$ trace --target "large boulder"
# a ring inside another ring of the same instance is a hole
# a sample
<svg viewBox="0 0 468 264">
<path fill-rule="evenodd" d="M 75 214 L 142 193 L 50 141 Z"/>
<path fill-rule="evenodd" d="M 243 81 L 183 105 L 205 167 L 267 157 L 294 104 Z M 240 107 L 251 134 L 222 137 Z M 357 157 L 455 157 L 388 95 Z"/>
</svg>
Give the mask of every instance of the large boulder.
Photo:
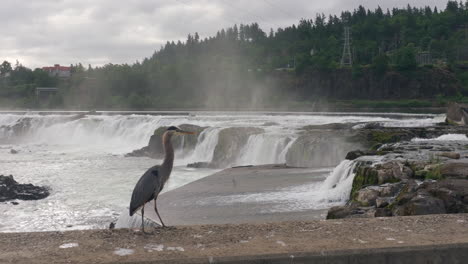
<svg viewBox="0 0 468 264">
<path fill-rule="evenodd" d="M 468 105 L 464 104 L 460 104 L 453 102 L 448 104 L 446 118 L 447 123 L 451 124 L 464 125 L 468 124 Z"/>
<path fill-rule="evenodd" d="M 153 134 L 150 138 L 148 145 L 140 149 L 134 151 L 126 155 L 132 157 L 142 157 L 144 156 L 159 159 L 164 156 L 164 150 L 162 142 L 162 136 L 166 130 L 167 130 L 168 126 L 163 126 L 156 129 Z M 178 127 L 184 130 L 190 131 L 198 133 L 196 135 L 185 135 L 177 136 L 173 137 L 172 141 L 174 149 L 182 149 L 183 152 L 188 152 L 192 151 L 195 147 L 198 141 L 198 135 L 206 128 L 198 126 L 189 124 L 183 124 Z"/>
<path fill-rule="evenodd" d="M 464 162 L 447 162 L 440 167 L 440 173 L 443 178 L 453 178 L 464 179 L 468 179 L 468 163 Z"/>
<path fill-rule="evenodd" d="M 380 185 L 376 186 L 374 185 L 368 186 L 357 191 L 354 198 L 356 202 L 363 206 L 370 206 L 383 207 L 383 204 L 389 205 L 394 199 L 394 196 L 402 189 L 403 185 L 400 181 L 396 183 L 387 183 Z"/>
<path fill-rule="evenodd" d="M 326 220 L 327 219 L 332 219 L 353 218 L 370 218 L 375 217 L 376 210 L 375 208 L 371 206 L 367 207 L 363 207 L 356 203 L 352 202 L 345 206 L 338 206 L 330 208 L 327 214 Z"/>
<path fill-rule="evenodd" d="M 261 128 L 245 127 L 232 127 L 230 128 L 226 128 L 220 131 L 218 138 L 218 142 L 214 150 L 213 158 L 212 162 L 212 166 L 221 168 L 229 166 L 235 163 L 238 158 L 241 151 L 246 144 L 250 136 L 262 133 L 265 131 Z"/>
<path fill-rule="evenodd" d="M 406 184 L 396 199 L 395 203 L 391 206 L 393 215 L 411 215 L 432 214 L 455 213 L 468 213 L 468 181 L 461 179 L 446 179 L 439 181 L 426 181 L 421 184 L 411 181 Z"/>
<path fill-rule="evenodd" d="M 468 180 L 458 179 L 446 179 L 436 182 L 426 182 L 422 184 L 420 188 L 426 190 L 430 194 L 435 197 L 442 200 L 444 204 L 447 213 L 468 213 Z"/>
<path fill-rule="evenodd" d="M 48 188 L 44 187 L 35 186 L 31 184 L 20 184 L 14 180 L 13 176 L 6 176 L 0 175 L 0 202 L 4 202 L 6 201 L 18 199 L 23 200 L 36 200 L 46 198 L 49 194 Z"/>
<path fill-rule="evenodd" d="M 358 191 L 355 200 L 361 204 L 361 205 L 368 206 L 372 206 L 376 205 L 376 200 L 379 196 L 380 192 L 379 187 L 375 186 L 369 186 L 367 187 L 362 189 Z"/>
<path fill-rule="evenodd" d="M 438 214 L 442 214 L 446 213 L 444 202 L 440 199 L 432 196 L 424 191 L 418 191 L 415 196 L 411 198 L 408 202 L 400 206 L 395 207 L 393 211 L 393 215 L 398 216 L 417 215 Z"/>
</svg>

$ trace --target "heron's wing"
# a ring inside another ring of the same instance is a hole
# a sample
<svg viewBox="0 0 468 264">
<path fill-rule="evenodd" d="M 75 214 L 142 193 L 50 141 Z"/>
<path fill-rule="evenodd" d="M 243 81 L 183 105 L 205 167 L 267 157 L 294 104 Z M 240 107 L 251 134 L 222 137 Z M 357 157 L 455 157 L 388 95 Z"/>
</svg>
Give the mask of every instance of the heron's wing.
<svg viewBox="0 0 468 264">
<path fill-rule="evenodd" d="M 146 203 L 152 200 L 155 196 L 155 192 L 159 193 L 161 187 L 161 183 L 159 170 L 159 166 L 154 166 L 147 170 L 140 178 L 135 187 L 133 191 L 131 200 L 130 205 L 130 215 L 134 215 L 135 211 Z"/>
</svg>

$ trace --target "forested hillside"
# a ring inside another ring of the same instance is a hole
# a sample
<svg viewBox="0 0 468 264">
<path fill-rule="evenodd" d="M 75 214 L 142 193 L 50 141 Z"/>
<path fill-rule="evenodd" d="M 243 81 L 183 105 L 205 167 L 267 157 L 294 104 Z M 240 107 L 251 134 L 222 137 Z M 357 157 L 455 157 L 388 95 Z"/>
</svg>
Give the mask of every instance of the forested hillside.
<svg viewBox="0 0 468 264">
<path fill-rule="evenodd" d="M 72 78 L 64 80 L 49 77 L 38 69 L 33 71 L 19 64 L 13 67 L 7 62 L 1 65 L 0 96 L 23 107 L 39 107 L 41 103 L 34 99 L 34 87 L 59 85 L 61 93 L 42 105 L 46 107 L 119 108 L 144 109 L 167 108 L 198 108 L 273 107 L 279 103 L 310 102 L 317 100 L 352 99 L 369 99 L 369 89 L 375 92 L 375 99 L 429 99 L 468 95 L 468 2 L 448 1 L 445 11 L 430 7 L 411 7 L 388 10 L 369 10 L 362 6 L 352 11 L 345 11 L 339 17 L 320 14 L 314 17 L 300 20 L 298 24 L 265 32 L 258 24 L 238 25 L 220 30 L 215 36 L 201 39 L 197 33 L 190 34 L 185 42 L 170 42 L 143 61 L 128 65 L 109 64 L 99 67 L 84 67 L 80 64 L 73 65 Z M 353 66 L 340 66 L 343 47 L 343 33 L 345 25 L 351 28 L 351 46 Z M 427 76 L 432 76 L 431 82 L 427 83 Z M 381 86 L 385 86 L 381 92 L 377 91 Z"/>
</svg>

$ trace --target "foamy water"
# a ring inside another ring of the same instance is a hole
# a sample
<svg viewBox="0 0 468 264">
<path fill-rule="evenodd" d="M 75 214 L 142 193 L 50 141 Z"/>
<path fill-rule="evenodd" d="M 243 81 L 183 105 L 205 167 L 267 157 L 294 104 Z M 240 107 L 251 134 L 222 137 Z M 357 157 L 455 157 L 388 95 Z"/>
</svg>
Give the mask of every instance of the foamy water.
<svg viewBox="0 0 468 264">
<path fill-rule="evenodd" d="M 46 199 L 35 201 L 19 201 L 19 206 L 8 203 L 0 203 L 0 232 L 17 231 L 33 231 L 105 228 L 128 206 L 134 185 L 146 169 L 161 161 L 147 158 L 125 158 L 123 154 L 147 145 L 149 138 L 158 127 L 185 124 L 193 124 L 209 128 L 200 133 L 198 144 L 191 153 L 176 152 L 176 164 L 170 179 L 164 191 L 173 189 L 216 172 L 212 169 L 195 169 L 186 167 L 187 163 L 211 160 L 218 140 L 218 134 L 225 127 L 255 127 L 264 129 L 264 133 L 251 136 L 233 165 L 239 165 L 273 163 L 283 163 L 288 149 L 298 136 L 303 126 L 336 123 L 382 122 L 387 126 L 398 126 L 411 124 L 415 126 L 429 126 L 440 121 L 440 116 L 412 116 L 399 115 L 382 117 L 377 115 L 333 115 L 287 114 L 283 115 L 223 113 L 219 114 L 206 113 L 193 115 L 94 115 L 69 122 L 69 116 L 32 114 L 0 114 L 0 174 L 7 175 L 12 174 L 18 182 L 49 186 L 52 194 Z M 299 211 L 304 206 L 312 208 L 325 208 L 344 201 L 350 179 L 349 169 L 351 164 L 336 167 L 337 173 L 330 174 L 324 173 L 323 182 L 318 185 L 305 185 L 297 189 L 285 189 L 281 191 L 287 201 L 298 204 L 295 208 Z M 24 131 L 24 137 L 15 138 L 6 127 L 11 127 L 23 118 L 30 119 L 30 127 Z M 276 199 L 275 193 L 257 199 Z M 316 197 L 303 198 L 311 193 L 322 193 Z M 11 149 L 17 150 L 19 154 L 10 154 Z M 330 188 L 331 181 L 335 187 Z"/>
<path fill-rule="evenodd" d="M 436 138 L 427 139 L 421 138 L 414 138 L 410 141 L 416 142 L 433 141 L 468 141 L 468 137 L 464 134 L 444 134 L 446 135 L 442 135 Z"/>
</svg>

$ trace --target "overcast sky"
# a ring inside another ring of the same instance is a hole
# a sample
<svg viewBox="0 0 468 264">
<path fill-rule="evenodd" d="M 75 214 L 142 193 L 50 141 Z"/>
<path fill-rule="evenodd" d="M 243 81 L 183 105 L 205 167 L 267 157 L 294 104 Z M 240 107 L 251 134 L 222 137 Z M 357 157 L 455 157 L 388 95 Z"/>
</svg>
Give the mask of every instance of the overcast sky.
<svg viewBox="0 0 468 264">
<path fill-rule="evenodd" d="M 302 18 L 314 18 L 317 13 L 339 14 L 344 10 L 353 10 L 360 4 L 369 9 L 375 9 L 379 4 L 382 8 L 405 7 L 408 3 L 413 6 L 437 6 L 440 10 L 445 8 L 447 0 L 288 0 L 128 0 L 124 1 L 112 0 L 36 0 L 32 1 L 10 0 L 0 0 L 0 61 L 7 60 L 13 63 L 18 60 L 25 66 L 32 68 L 55 64 L 68 65 L 80 62 L 86 65 L 91 64 L 95 66 L 110 63 L 133 63 L 151 55 L 169 40 L 185 40 L 189 33 L 198 32 L 201 37 L 213 36 L 219 29 L 235 24 L 257 22 L 266 31 L 272 28 L 289 26 L 296 23 Z"/>
</svg>

